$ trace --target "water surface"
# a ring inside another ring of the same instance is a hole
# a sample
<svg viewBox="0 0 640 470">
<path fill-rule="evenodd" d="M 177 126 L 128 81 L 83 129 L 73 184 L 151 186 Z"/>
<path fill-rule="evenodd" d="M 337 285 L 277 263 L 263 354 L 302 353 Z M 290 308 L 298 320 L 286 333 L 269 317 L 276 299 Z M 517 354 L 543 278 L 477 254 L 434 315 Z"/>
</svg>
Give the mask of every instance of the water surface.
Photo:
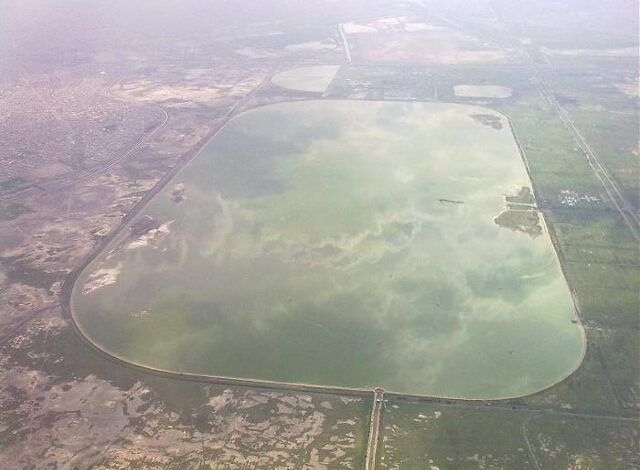
<svg viewBox="0 0 640 470">
<path fill-rule="evenodd" d="M 325 92 L 333 80 L 337 72 L 340 67 L 336 65 L 322 65 L 314 66 L 302 67 L 284 71 L 275 75 L 272 79 L 272 83 L 280 87 L 299 91 L 320 92 Z"/>
<path fill-rule="evenodd" d="M 136 362 L 167 369 L 227 376 L 355 387 L 380 387 L 399 392 L 479 398 L 510 396 L 532 392 L 553 383 L 578 366 L 584 348 L 581 327 L 575 323 L 571 298 L 546 233 L 536 237 L 494 225 L 494 218 L 504 210 L 504 197 L 530 184 L 505 118 L 490 110 L 466 105 L 332 101 L 313 101 L 272 105 L 249 111 L 233 119 L 192 163 L 182 170 L 144 211 L 160 228 L 138 238 L 126 230 L 80 277 L 73 296 L 74 315 L 83 331 L 106 350 Z"/>
</svg>

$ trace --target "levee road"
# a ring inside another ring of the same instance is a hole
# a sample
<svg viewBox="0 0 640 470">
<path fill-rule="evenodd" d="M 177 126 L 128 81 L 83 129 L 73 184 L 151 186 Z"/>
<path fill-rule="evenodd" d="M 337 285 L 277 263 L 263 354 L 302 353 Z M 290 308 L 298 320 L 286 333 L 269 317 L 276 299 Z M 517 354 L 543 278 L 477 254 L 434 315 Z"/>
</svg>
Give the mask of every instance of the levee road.
<svg viewBox="0 0 640 470">
<path fill-rule="evenodd" d="M 376 466 L 377 449 L 379 440 L 381 421 L 381 411 L 384 404 L 384 390 L 380 388 L 376 388 L 374 391 L 373 403 L 370 418 L 370 423 L 368 441 L 365 457 L 365 470 L 375 470 Z"/>
</svg>

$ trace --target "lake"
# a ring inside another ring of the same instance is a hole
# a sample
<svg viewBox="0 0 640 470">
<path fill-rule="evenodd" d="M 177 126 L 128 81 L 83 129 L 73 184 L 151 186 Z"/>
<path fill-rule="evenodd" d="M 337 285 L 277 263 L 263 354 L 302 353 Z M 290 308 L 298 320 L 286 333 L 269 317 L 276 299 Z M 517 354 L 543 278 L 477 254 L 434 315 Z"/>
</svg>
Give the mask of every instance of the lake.
<svg viewBox="0 0 640 470">
<path fill-rule="evenodd" d="M 538 218 L 526 189 L 532 187 L 505 116 L 477 105 L 317 100 L 264 106 L 238 115 L 151 202 L 134 221 L 134 230 L 126 228 L 79 278 L 71 298 L 74 318 L 85 335 L 109 353 L 141 364 L 178 371 L 278 381 L 363 388 L 379 387 L 402 393 L 473 398 L 494 398 L 529 394 L 559 381 L 578 366 L 584 353 L 584 335 L 543 221 Z M 505 195 L 515 197 L 511 211 L 506 211 Z"/>
</svg>

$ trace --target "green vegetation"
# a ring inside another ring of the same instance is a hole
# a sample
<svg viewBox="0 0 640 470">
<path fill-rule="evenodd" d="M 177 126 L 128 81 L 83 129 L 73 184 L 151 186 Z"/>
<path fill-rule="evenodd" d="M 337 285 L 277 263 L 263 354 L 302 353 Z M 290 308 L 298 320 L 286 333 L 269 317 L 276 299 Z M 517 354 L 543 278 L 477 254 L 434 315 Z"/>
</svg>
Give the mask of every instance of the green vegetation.
<svg viewBox="0 0 640 470">
<path fill-rule="evenodd" d="M 626 200 L 631 203 L 636 213 L 640 214 L 640 155 L 638 151 L 638 63 L 635 57 L 620 58 L 606 57 L 581 57 L 564 64 L 559 64 L 547 73 L 547 81 L 552 91 L 570 98 L 564 106 L 567 112 L 597 155 L 599 159 L 618 184 Z"/>
<path fill-rule="evenodd" d="M 596 417 L 573 416 L 569 413 L 541 412 L 465 404 L 457 405 L 406 401 L 392 398 L 386 405 L 384 415 L 384 437 L 380 445 L 379 469 L 450 469 L 569 469 L 619 469 L 636 468 L 640 463 L 638 444 L 639 431 L 636 422 L 619 419 L 600 419 Z"/>
<path fill-rule="evenodd" d="M 640 433 L 637 423 L 619 420 L 552 415 L 544 413 L 533 415 L 527 426 L 527 432 L 541 468 L 576 469 L 630 469 L 640 467 L 640 449 L 637 444 Z"/>
<path fill-rule="evenodd" d="M 542 234 L 542 228 L 539 222 L 539 217 L 537 211 L 522 209 L 518 209 L 510 206 L 510 208 L 499 215 L 494 221 L 498 226 L 525 233 L 533 237 L 536 237 Z"/>
<path fill-rule="evenodd" d="M 384 409 L 384 438 L 380 446 L 379 469 L 476 469 L 481 468 L 520 469 L 534 469 L 521 428 L 529 415 L 525 412 L 515 412 L 509 409 L 496 409 L 468 406 L 449 406 L 440 404 L 416 402 L 412 403 L 397 399 L 391 399 Z"/>
</svg>

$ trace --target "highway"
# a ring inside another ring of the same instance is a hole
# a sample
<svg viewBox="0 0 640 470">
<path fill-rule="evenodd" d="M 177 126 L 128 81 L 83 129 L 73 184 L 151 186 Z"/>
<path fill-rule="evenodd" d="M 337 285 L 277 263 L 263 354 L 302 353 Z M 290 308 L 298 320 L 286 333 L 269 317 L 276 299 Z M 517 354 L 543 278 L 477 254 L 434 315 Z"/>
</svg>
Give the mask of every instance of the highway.
<svg viewBox="0 0 640 470">
<path fill-rule="evenodd" d="M 574 140 L 585 156 L 593 172 L 602 185 L 610 199 L 630 229 L 636 240 L 640 239 L 638 227 L 640 223 L 637 216 L 623 196 L 616 183 L 606 170 L 601 164 L 592 148 L 586 141 L 568 114 L 553 95 L 542 82 L 539 78 L 534 77 L 534 82 L 539 91 L 556 111 Z"/>
<path fill-rule="evenodd" d="M 527 61 L 533 72 L 533 82 L 540 93 L 557 113 L 578 146 L 583 152 L 592 171 L 602 185 L 609 198 L 624 220 L 636 240 L 640 239 L 639 230 L 640 220 L 637 214 L 622 194 L 614 180 L 600 162 L 596 154 L 577 127 L 569 115 L 539 77 L 538 72 L 538 65 L 526 48 L 521 48 L 522 55 Z M 517 43 L 518 39 L 501 25 L 500 29 L 503 37 L 504 45 Z M 492 5 L 491 10 L 495 16 L 499 17 Z"/>
</svg>

